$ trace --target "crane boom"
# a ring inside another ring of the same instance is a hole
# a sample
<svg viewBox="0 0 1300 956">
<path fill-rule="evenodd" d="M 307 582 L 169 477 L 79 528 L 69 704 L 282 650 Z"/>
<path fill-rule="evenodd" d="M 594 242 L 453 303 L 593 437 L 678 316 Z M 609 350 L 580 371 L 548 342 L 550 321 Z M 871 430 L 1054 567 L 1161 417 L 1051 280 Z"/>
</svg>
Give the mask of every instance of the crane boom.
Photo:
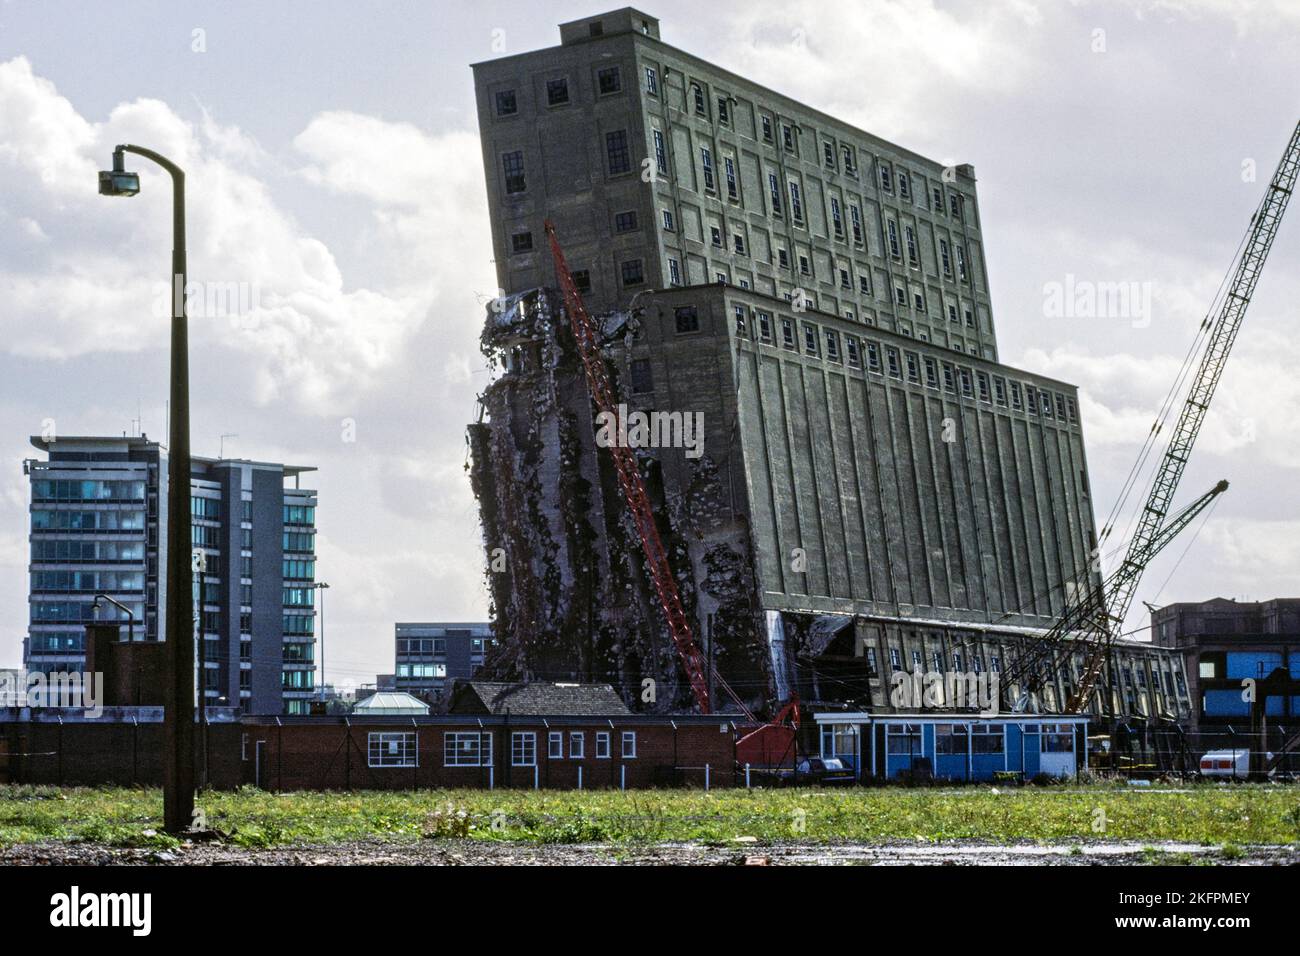
<svg viewBox="0 0 1300 956">
<path fill-rule="evenodd" d="M 1091 647 L 1088 662 L 1066 711 L 1075 712 L 1090 695 L 1101 670 L 1107 645 L 1125 620 L 1147 561 L 1147 550 L 1161 528 L 1203 422 L 1297 180 L 1300 169 L 1300 123 L 1297 124 L 1248 230 L 1246 241 L 1218 315 L 1214 318 L 1197 370 L 1138 519 L 1138 525 L 1108 597 L 1100 639 Z"/>
<path fill-rule="evenodd" d="M 648 570 L 668 625 L 670 633 L 698 706 L 703 714 L 711 713 L 711 704 L 704 660 L 694 640 L 658 529 L 633 449 L 615 442 L 609 447 L 621 488 L 640 539 Z M 598 410 L 612 416 L 617 414 L 617 403 L 599 347 L 594 324 L 586 310 L 566 262 L 552 223 L 547 219 L 544 226 L 555 264 L 556 272 L 592 399 Z"/>
<path fill-rule="evenodd" d="M 1049 661 L 1067 660 L 1078 647 L 1080 642 L 1095 641 L 1097 634 L 1105 627 L 1104 594 L 1121 583 L 1120 575 L 1126 572 L 1122 565 L 1101 585 L 1090 590 L 1080 602 L 1071 606 L 1048 632 L 1028 651 L 1017 659 L 1001 678 L 1004 686 L 1020 685 L 1020 689 L 1034 691 L 1041 685 L 1043 664 Z M 1224 479 L 1171 518 L 1148 545 L 1140 563 L 1144 566 L 1175 538 L 1212 502 L 1230 486 Z M 1070 634 L 1080 634 L 1079 638 L 1072 638 Z"/>
</svg>

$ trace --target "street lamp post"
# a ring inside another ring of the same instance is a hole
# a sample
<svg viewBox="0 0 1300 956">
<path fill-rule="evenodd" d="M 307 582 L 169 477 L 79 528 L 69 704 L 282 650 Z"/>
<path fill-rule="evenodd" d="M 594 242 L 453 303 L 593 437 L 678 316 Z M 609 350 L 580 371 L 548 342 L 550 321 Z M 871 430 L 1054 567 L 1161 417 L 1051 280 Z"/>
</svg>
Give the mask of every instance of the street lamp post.
<svg viewBox="0 0 1300 956">
<path fill-rule="evenodd" d="M 317 582 L 312 586 L 320 592 L 320 682 L 318 691 L 321 702 L 326 701 L 325 692 L 325 627 L 324 604 L 324 592 L 331 587 L 327 582 Z"/>
<path fill-rule="evenodd" d="M 191 827 L 195 790 L 193 601 L 191 572 L 190 447 L 187 324 L 185 294 L 186 272 L 184 172 L 167 158 L 150 149 L 132 145 L 118 145 L 113 153 L 113 170 L 99 172 L 99 193 L 109 196 L 133 196 L 140 191 L 139 175 L 124 169 L 124 154 L 128 152 L 150 159 L 169 173 L 173 184 L 173 240 L 171 285 L 170 374 L 170 423 L 168 441 L 167 557 L 165 581 L 165 634 L 169 673 L 166 681 L 164 721 L 164 827 L 170 833 L 180 833 Z"/>
</svg>

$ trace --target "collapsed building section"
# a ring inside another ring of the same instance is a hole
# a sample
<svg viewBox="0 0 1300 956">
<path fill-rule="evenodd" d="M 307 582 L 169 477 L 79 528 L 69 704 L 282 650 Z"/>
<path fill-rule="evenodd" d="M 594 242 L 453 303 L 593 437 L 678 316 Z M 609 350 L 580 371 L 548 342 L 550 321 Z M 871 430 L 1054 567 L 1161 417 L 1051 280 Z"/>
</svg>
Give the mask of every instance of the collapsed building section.
<svg viewBox="0 0 1300 956">
<path fill-rule="evenodd" d="M 999 673 L 1062 612 L 1069 597 L 1096 580 L 1090 557 L 1095 539 L 1077 401 L 1072 386 L 992 363 L 957 361 L 932 347 L 734 287 L 715 285 L 644 294 L 635 313 L 611 312 L 602 318 L 605 357 L 625 409 L 624 438 L 636 446 L 685 604 L 701 646 L 755 711 L 796 694 L 812 704 L 901 709 L 895 673 Z M 474 487 L 479 497 L 501 650 L 492 665 L 501 676 L 612 681 L 635 703 L 647 677 L 657 682 L 656 705 L 676 708 L 689 702 L 602 439 L 620 438 L 596 420 L 565 318 L 553 293 L 533 289 L 490 309 L 482 344 L 502 372 L 483 396 L 484 420 L 471 428 Z M 1147 645 L 1120 643 L 1113 669 L 1115 711 L 1158 718 L 1186 707 L 1186 685 L 1176 662 Z M 1068 697 L 1070 674 L 1045 688 L 1038 707 L 1056 711 Z M 636 413 L 650 425 L 638 436 Z"/>
<path fill-rule="evenodd" d="M 643 562 L 639 540 L 621 497 L 572 340 L 554 294 L 539 288 L 492 303 L 482 338 L 482 348 L 501 373 L 482 396 L 483 420 L 470 427 L 471 477 L 480 508 L 499 651 L 486 665 L 496 677 L 612 681 L 628 700 L 652 711 L 689 707 L 689 695 Z M 706 448 L 685 448 L 680 416 L 661 441 L 647 435 L 639 452 L 641 468 L 683 603 L 701 647 L 723 676 L 758 705 L 767 697 L 767 671 L 756 626 L 758 615 L 743 519 L 732 506 L 731 482 Z M 612 313 L 602 318 L 607 360 L 637 441 L 635 413 L 656 411 L 645 407 L 628 357 L 640 320 L 626 313 Z M 619 423 L 608 424 L 609 437 L 619 441 Z"/>
</svg>

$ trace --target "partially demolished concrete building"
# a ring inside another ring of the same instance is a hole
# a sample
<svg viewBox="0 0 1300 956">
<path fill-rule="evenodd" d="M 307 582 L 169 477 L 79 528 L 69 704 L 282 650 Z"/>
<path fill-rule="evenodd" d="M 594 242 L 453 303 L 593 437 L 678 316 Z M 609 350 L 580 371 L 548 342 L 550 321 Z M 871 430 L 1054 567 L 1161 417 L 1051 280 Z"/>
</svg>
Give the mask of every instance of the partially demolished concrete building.
<svg viewBox="0 0 1300 956">
<path fill-rule="evenodd" d="M 1075 590 L 1095 580 L 1096 533 L 1075 387 L 999 364 L 973 168 L 941 166 L 661 42 L 657 20 L 629 8 L 560 26 L 560 47 L 495 59 L 473 67 L 501 295 L 489 308 L 481 344 L 500 372 L 482 396 L 482 419 L 470 428 L 473 485 L 480 504 L 499 648 L 487 668 L 502 677 L 610 681 L 639 709 L 679 709 L 690 701 L 604 443 L 616 439 L 636 445 L 685 604 L 704 653 L 756 710 L 798 693 L 805 702 L 890 708 L 892 675 L 920 671 L 998 673 L 1027 638 L 1049 628 Z M 626 412 L 617 423 L 597 422 L 558 294 L 542 228 L 551 219 L 589 310 L 603 322 L 606 357 Z M 1122 643 L 1111 680 L 1133 682 L 1149 717 L 1186 712 L 1186 687 L 1178 660 L 1147 644 Z M 1041 700 L 1051 710 L 1068 696 L 1070 675 L 1063 675 Z"/>
</svg>

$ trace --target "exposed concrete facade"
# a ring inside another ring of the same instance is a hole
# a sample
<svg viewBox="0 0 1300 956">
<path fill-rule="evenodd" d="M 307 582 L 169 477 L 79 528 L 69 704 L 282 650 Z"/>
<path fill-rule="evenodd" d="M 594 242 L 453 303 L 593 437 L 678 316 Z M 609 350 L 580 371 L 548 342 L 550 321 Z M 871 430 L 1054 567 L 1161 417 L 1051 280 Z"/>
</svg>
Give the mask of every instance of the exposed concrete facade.
<svg viewBox="0 0 1300 956">
<path fill-rule="evenodd" d="M 804 699 L 890 706 L 886 674 L 915 668 L 1001 670 L 1024 640 L 1051 625 L 1076 587 L 1094 582 L 1095 526 L 1075 387 L 998 364 L 973 179 L 969 166 L 949 170 L 661 43 L 653 19 L 627 9 L 562 26 L 563 46 L 479 64 L 475 72 L 499 282 L 508 295 L 490 308 L 482 345 L 504 372 L 483 394 L 485 421 L 471 428 L 475 488 L 481 507 L 501 652 L 488 664 L 508 676 L 614 681 L 635 704 L 647 677 L 676 689 L 652 701 L 659 709 L 688 703 L 598 426 L 556 294 L 537 290 L 555 282 L 541 221 L 553 219 L 572 270 L 586 272 L 588 309 L 603 316 L 607 360 L 628 411 L 663 412 L 702 425 L 702 446 L 645 448 L 643 472 L 698 640 L 728 681 L 756 708 L 798 691 Z M 1059 684 L 1042 706 L 1059 706 L 1067 691 Z M 562 79 L 568 102 L 547 104 Z M 617 146 L 627 131 L 628 170 Z M 703 181 L 707 149 L 714 188 Z"/>
<path fill-rule="evenodd" d="M 544 216 L 554 220 L 573 270 L 589 276 L 588 306 L 596 311 L 626 307 L 629 296 L 641 289 L 724 281 L 781 298 L 801 288 L 821 310 L 988 359 L 997 354 L 973 168 L 968 165 L 946 167 L 659 41 L 657 20 L 627 8 L 562 26 L 562 46 L 486 61 L 473 68 L 500 286 L 508 293 L 551 283 L 553 273 L 540 230 Z M 641 281 L 625 281 L 624 267 L 639 267 Z"/>
</svg>

